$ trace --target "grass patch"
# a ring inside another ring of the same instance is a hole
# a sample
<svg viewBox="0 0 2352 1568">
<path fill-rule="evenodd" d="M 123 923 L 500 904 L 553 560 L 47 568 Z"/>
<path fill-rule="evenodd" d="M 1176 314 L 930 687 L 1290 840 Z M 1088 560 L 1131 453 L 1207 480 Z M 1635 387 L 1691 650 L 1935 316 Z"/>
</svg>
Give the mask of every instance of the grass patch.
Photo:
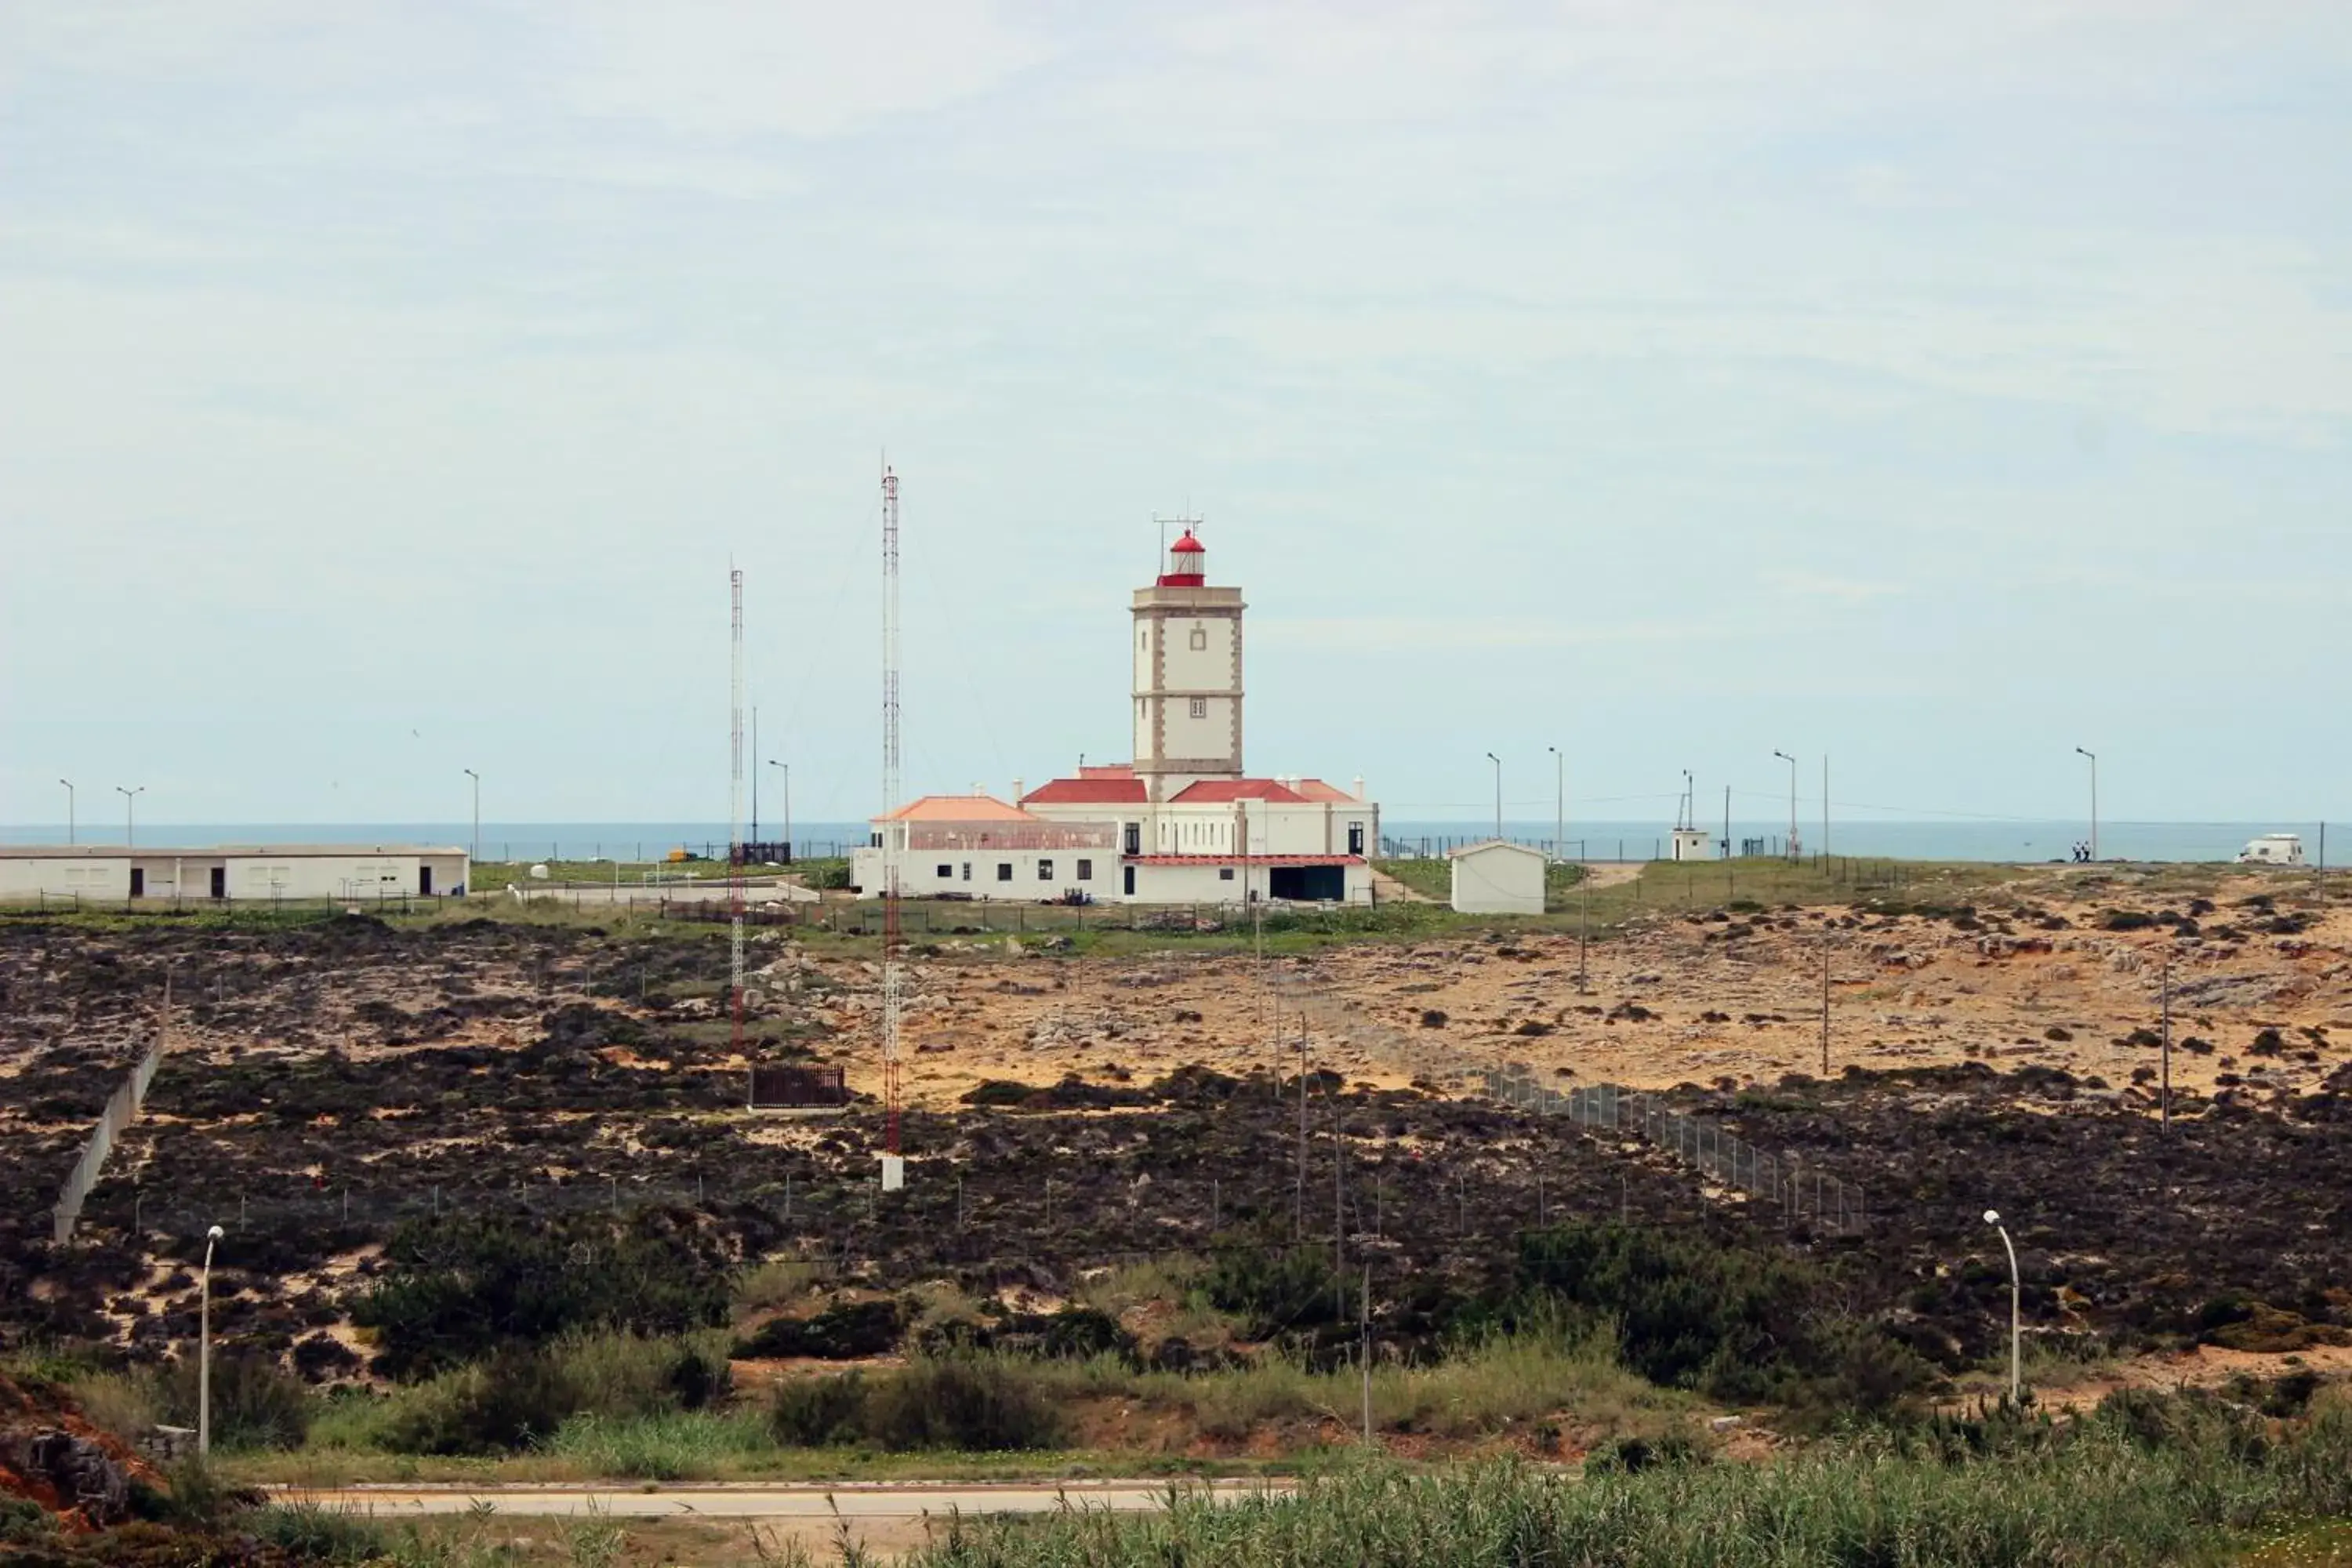
<svg viewBox="0 0 2352 1568">
<path fill-rule="evenodd" d="M 1175 1494 L 1163 1513 L 1120 1516 L 1065 1513 L 1022 1521 L 956 1521 L 947 1540 L 908 1559 L 919 1568 L 1118 1568 L 1190 1561 L 1231 1565 L 1344 1563 L 1368 1568 L 1545 1562 L 1631 1568 L 1731 1568 L 1801 1563 L 1914 1565 L 1923 1568 L 2052 1568 L 2090 1563 L 2136 1568 L 2231 1561 L 2254 1532 L 2352 1510 L 2352 1420 L 2329 1419 L 2275 1441 L 2243 1422 L 2200 1414 L 2161 1431 L 2144 1426 L 2126 1410 L 2066 1427 L 2012 1426 L 1926 1451 L 1878 1438 L 1831 1443 L 1775 1464 L 1648 1463 L 1591 1468 L 1579 1486 L 1520 1462 L 1493 1463 L 1425 1473 L 1378 1463 L 1309 1480 L 1295 1497 L 1269 1495 L 1223 1507 Z"/>
</svg>

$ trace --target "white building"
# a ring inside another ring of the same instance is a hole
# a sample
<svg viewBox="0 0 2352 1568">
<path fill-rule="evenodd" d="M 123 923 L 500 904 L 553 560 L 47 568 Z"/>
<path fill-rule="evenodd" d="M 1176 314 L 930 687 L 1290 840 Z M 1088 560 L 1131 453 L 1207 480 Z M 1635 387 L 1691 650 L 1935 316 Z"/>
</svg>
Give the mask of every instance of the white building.
<svg viewBox="0 0 2352 1568">
<path fill-rule="evenodd" d="M 1190 530 L 1170 548 L 1164 574 L 1132 595 L 1132 763 L 1085 767 L 1006 802 L 983 794 L 924 797 L 874 820 L 871 844 L 853 858 L 852 882 L 868 894 L 880 889 L 885 836 L 898 848 L 902 895 L 1047 900 L 1082 893 L 1092 900 L 1142 902 L 1371 901 L 1370 857 L 1379 846 L 1380 815 L 1359 776 L 1349 790 L 1302 775 L 1247 776 L 1244 767 L 1243 611 L 1241 590 L 1207 585 L 1204 548 Z"/>
<path fill-rule="evenodd" d="M 1670 859 L 1676 862 L 1696 861 L 1714 858 L 1714 838 L 1707 830 L 1694 827 L 1678 826 L 1672 831 Z"/>
<path fill-rule="evenodd" d="M 1540 914 L 1545 911 L 1547 857 L 1541 850 L 1499 839 L 1491 839 L 1449 850 L 1452 876 L 1451 908 L 1464 913 Z"/>
<path fill-rule="evenodd" d="M 406 846 L 217 846 L 201 848 L 92 846 L 0 846 L 0 902 L 79 898 L 100 902 L 145 899 L 189 901 L 295 900 L 357 900 L 410 896 L 462 895 L 469 876 L 469 856 L 463 848 Z"/>
</svg>

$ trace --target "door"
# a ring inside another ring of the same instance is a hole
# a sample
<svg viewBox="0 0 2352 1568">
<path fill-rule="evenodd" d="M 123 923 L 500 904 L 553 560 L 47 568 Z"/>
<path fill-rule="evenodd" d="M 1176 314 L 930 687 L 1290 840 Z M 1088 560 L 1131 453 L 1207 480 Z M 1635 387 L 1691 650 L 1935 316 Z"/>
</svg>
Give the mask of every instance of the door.
<svg viewBox="0 0 2352 1568">
<path fill-rule="evenodd" d="M 209 897 L 216 900 L 226 899 L 227 894 L 226 880 L 226 870 L 225 867 L 213 867 L 209 872 Z"/>
<path fill-rule="evenodd" d="M 130 896 L 133 898 L 144 896 L 144 868 L 135 866 L 130 869 Z"/>
<path fill-rule="evenodd" d="M 420 896 L 430 897 L 434 893 L 432 869 L 429 865 L 419 865 L 418 892 Z"/>
<path fill-rule="evenodd" d="M 1132 898 L 1136 891 L 1136 868 L 1130 864 L 1123 867 L 1123 889 L 1125 896 Z"/>
</svg>

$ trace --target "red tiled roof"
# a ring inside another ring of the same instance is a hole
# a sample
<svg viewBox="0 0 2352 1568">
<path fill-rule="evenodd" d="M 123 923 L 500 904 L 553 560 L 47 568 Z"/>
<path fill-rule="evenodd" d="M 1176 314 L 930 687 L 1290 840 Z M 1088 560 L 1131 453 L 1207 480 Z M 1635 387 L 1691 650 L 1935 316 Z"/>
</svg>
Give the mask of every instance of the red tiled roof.
<svg viewBox="0 0 2352 1568">
<path fill-rule="evenodd" d="M 1016 806 L 986 795 L 927 795 L 874 819 L 878 822 L 906 821 L 943 822 L 1017 822 L 1035 820 Z"/>
<path fill-rule="evenodd" d="M 1078 776 L 1085 779 L 1102 778 L 1129 778 L 1135 776 L 1132 763 L 1118 763 L 1109 764 L 1080 765 Z"/>
<path fill-rule="evenodd" d="M 1344 790 L 1318 779 L 1302 778 L 1297 785 L 1297 792 L 1307 800 L 1314 802 L 1354 802 L 1359 798 Z"/>
<path fill-rule="evenodd" d="M 1364 863 L 1364 858 L 1346 855 L 1249 855 L 1245 856 L 1199 854 L 1195 855 L 1146 855 L 1123 857 L 1123 863 L 1173 866 L 1237 866 L 1242 865 L 1287 867 L 1349 865 Z"/>
<path fill-rule="evenodd" d="M 1037 804 L 1144 805 L 1149 799 L 1144 783 L 1130 773 L 1096 776 L 1095 770 L 1088 770 L 1080 778 L 1055 779 L 1023 796 L 1024 805 Z"/>
<path fill-rule="evenodd" d="M 1307 802 L 1307 797 L 1271 779 L 1242 779 L 1238 780 L 1202 780 L 1192 784 L 1172 798 L 1174 803 L 1195 804 L 1221 804 L 1246 800 L 1259 800 L 1276 803 L 1301 804 Z"/>
</svg>

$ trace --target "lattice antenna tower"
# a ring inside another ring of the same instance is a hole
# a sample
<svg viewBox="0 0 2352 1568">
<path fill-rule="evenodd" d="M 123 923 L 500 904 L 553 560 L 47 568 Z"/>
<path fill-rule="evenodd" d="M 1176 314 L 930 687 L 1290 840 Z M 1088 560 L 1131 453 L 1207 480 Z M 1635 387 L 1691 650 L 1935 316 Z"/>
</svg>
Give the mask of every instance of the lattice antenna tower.
<svg viewBox="0 0 2352 1568">
<path fill-rule="evenodd" d="M 900 1152 L 900 1058 L 902 1019 L 900 870 L 900 835 L 908 830 L 908 823 L 885 821 L 882 844 L 883 930 L 883 1050 L 886 1155 L 896 1158 Z M 885 813 L 897 811 L 899 802 L 901 765 L 899 678 L 900 641 L 899 593 L 899 480 L 885 461 L 881 479 L 884 599 L 883 644 L 883 802 Z"/>
<path fill-rule="evenodd" d="M 730 568 L 730 983 L 731 1047 L 738 1058 L 744 1054 L 745 945 L 744 754 L 744 674 L 742 577 L 741 569 Z"/>
</svg>

